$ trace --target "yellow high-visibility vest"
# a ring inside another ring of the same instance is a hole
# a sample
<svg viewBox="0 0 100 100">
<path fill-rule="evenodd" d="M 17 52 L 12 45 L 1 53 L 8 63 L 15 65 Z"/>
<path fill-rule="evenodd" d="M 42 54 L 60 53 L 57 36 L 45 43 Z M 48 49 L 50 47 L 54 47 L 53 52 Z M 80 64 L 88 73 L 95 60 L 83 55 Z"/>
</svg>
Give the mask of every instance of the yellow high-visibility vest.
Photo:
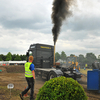
<svg viewBox="0 0 100 100">
<path fill-rule="evenodd" d="M 30 69 L 30 65 L 33 64 L 31 62 L 27 62 L 26 64 L 25 62 L 25 77 L 29 77 L 29 78 L 33 77 L 32 72 Z"/>
</svg>

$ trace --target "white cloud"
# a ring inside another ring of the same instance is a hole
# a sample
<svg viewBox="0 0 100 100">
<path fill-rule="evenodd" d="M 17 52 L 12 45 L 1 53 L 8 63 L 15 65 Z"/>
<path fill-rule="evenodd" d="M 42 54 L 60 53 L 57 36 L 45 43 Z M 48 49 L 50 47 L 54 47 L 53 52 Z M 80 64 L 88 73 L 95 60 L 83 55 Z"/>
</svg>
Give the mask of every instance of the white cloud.
<svg viewBox="0 0 100 100">
<path fill-rule="evenodd" d="M 37 32 L 36 33 L 31 30 L 25 29 L 10 30 L 9 29 L 7 30 L 2 29 L 0 33 L 1 33 L 1 32 L 5 34 L 0 34 L 1 35 L 0 38 L 0 48 L 2 48 L 0 51 L 0 52 L 5 53 L 7 53 L 7 51 L 13 53 L 25 54 L 26 52 L 29 48 L 30 44 L 38 43 L 49 44 L 53 45 L 52 36 L 52 34 L 45 35 L 45 34 Z M 17 34 L 16 32 L 17 30 Z"/>
<path fill-rule="evenodd" d="M 41 0 L 43 1 L 37 0 L 0 0 L 0 53 L 2 54 L 6 54 L 9 52 L 17 54 L 25 54 L 31 44 L 36 43 L 49 44 L 53 45 L 52 26 L 53 28 L 51 16 L 52 10 L 52 4 L 53 0 Z M 61 29 L 61 31 L 56 44 L 56 52 L 62 53 L 61 52 L 61 51 L 65 51 L 67 55 L 74 54 L 78 55 L 81 54 L 85 54 L 89 52 L 93 52 L 94 54 L 99 55 L 100 54 L 99 50 L 100 50 L 99 44 L 100 45 L 99 41 L 100 39 L 100 28 L 99 30 L 100 22 L 100 2 L 97 0 L 77 0 L 77 6 L 73 7 L 72 6 L 73 16 L 70 17 L 63 22 L 64 23 Z"/>
</svg>

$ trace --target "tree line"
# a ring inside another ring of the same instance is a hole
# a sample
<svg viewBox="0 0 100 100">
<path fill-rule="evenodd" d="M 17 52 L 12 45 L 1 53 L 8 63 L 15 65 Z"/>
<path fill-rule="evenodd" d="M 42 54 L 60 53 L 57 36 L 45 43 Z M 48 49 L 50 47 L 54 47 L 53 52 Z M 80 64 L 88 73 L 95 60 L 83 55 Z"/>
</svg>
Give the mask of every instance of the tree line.
<svg viewBox="0 0 100 100">
<path fill-rule="evenodd" d="M 100 56 L 99 54 L 97 58 L 94 53 L 86 53 L 86 56 L 82 55 L 84 54 L 79 54 L 79 56 L 77 56 L 74 54 L 70 54 L 71 58 L 72 57 L 76 56 L 77 58 L 77 62 L 79 62 L 81 64 L 87 63 L 88 64 L 92 64 L 94 62 L 100 62 Z M 60 60 L 58 59 L 67 60 L 67 56 L 68 57 L 64 51 L 62 51 L 60 55 L 57 51 L 55 54 L 55 61 L 56 61 Z"/>
<path fill-rule="evenodd" d="M 7 55 L 0 54 L 0 61 L 21 61 L 26 60 L 26 55 L 13 54 L 10 53 L 12 52 L 8 52 Z"/>
<path fill-rule="evenodd" d="M 77 55 L 77 60 L 79 63 L 94 63 L 92 62 L 96 61 L 100 62 L 100 56 L 99 54 L 97 58 L 94 53 L 86 53 L 86 56 L 85 56 L 82 54 L 81 53 L 78 57 Z M 8 52 L 7 55 L 0 54 L 0 61 L 22 61 L 27 59 L 26 56 L 26 55 L 12 54 L 10 53 L 12 52 Z M 67 60 L 67 56 L 68 57 L 64 51 L 62 51 L 60 55 L 57 51 L 55 54 L 55 61 L 56 61 L 60 60 L 58 59 Z M 70 56 L 76 56 L 75 54 L 70 54 Z"/>
</svg>

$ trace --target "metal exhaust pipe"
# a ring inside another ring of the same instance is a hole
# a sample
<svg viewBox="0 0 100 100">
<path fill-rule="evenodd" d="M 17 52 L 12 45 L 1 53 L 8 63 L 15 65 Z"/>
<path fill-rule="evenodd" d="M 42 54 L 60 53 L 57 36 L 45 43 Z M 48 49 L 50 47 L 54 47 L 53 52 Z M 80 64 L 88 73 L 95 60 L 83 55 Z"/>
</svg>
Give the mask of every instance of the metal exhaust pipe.
<svg viewBox="0 0 100 100">
<path fill-rule="evenodd" d="M 54 56 L 53 67 L 57 67 L 55 65 L 55 43 L 54 45 Z"/>
</svg>

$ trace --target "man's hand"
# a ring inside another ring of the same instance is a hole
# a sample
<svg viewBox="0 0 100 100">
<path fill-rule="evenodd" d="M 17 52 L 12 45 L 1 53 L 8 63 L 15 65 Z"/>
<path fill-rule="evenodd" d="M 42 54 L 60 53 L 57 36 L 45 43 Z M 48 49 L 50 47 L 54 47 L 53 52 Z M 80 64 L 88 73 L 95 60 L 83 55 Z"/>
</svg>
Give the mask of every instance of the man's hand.
<svg viewBox="0 0 100 100">
<path fill-rule="evenodd" d="M 35 83 L 35 78 L 34 80 L 34 85 Z"/>
<path fill-rule="evenodd" d="M 34 80 L 35 78 L 35 71 L 33 69 L 32 73 Z"/>
</svg>

